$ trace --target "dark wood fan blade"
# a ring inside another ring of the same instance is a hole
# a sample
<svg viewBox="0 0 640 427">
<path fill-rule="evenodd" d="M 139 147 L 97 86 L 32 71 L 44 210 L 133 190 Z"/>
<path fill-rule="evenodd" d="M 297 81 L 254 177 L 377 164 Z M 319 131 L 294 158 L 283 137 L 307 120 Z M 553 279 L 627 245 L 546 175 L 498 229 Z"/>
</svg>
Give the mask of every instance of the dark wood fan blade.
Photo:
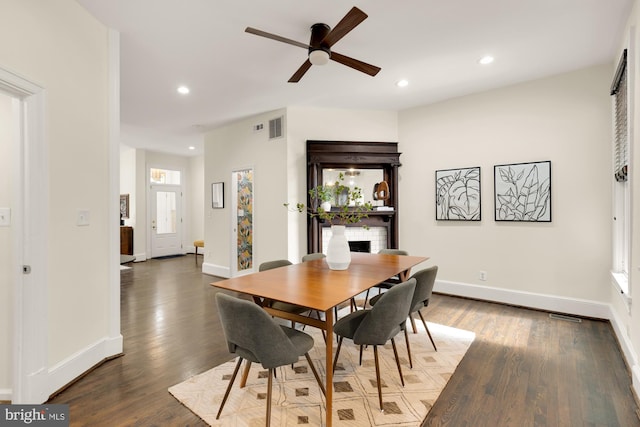
<svg viewBox="0 0 640 427">
<path fill-rule="evenodd" d="M 374 66 L 358 60 L 339 54 L 335 52 L 331 52 L 330 59 L 337 62 L 367 74 L 371 76 L 375 76 L 381 69 L 380 67 Z"/>
<path fill-rule="evenodd" d="M 331 31 L 326 36 L 322 42 L 325 43 L 330 47 L 342 38 L 368 17 L 369 16 L 356 7 L 353 7 Z"/>
<path fill-rule="evenodd" d="M 293 83 L 297 83 L 310 68 L 312 66 L 311 62 L 307 59 L 293 75 L 288 81 L 288 82 Z"/>
<path fill-rule="evenodd" d="M 303 43 L 280 36 L 250 27 L 245 28 L 245 32 L 267 38 L 285 43 L 306 49 L 308 49 L 310 45 Z"/>
</svg>

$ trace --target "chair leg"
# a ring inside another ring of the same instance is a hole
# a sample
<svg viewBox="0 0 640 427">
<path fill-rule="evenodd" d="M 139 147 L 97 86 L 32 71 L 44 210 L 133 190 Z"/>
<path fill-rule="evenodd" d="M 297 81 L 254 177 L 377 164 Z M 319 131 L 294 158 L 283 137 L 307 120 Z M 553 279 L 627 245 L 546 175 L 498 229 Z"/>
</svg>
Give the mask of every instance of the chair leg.
<svg viewBox="0 0 640 427">
<path fill-rule="evenodd" d="M 199 247 L 195 246 L 195 263 L 197 267 L 197 262 L 198 248 Z"/>
<path fill-rule="evenodd" d="M 317 371 L 308 353 L 305 353 L 305 356 L 310 367 L 314 375 L 323 394 L 324 395 L 326 396 L 326 391 L 324 385 L 321 380 Z"/>
<path fill-rule="evenodd" d="M 418 313 L 425 327 L 426 331 L 433 346 L 435 351 L 437 351 L 437 348 L 435 343 L 429 330 L 425 320 L 423 316 L 419 310 L 418 309 Z"/>
<path fill-rule="evenodd" d="M 248 360 L 246 362 L 245 369 L 244 369 L 240 384 L 240 388 L 244 388 L 246 385 L 246 384 L 251 366 L 252 362 Z"/>
<path fill-rule="evenodd" d="M 401 381 L 402 386 L 404 387 L 404 381 L 400 363 L 399 362 L 398 354 L 397 349 L 395 342 L 395 341 L 392 337 L 391 341 L 397 366 Z"/>
<path fill-rule="evenodd" d="M 360 345 L 359 358 L 359 366 L 362 366 L 363 348 L 365 347 L 362 345 Z"/>
<path fill-rule="evenodd" d="M 405 340 L 408 354 L 409 364 L 411 369 L 413 368 L 412 363 L 412 358 L 410 349 L 410 345 L 407 328 L 405 326 L 404 330 Z"/>
<path fill-rule="evenodd" d="M 373 347 L 374 353 L 375 367 L 376 375 L 377 391 L 378 389 L 379 403 L 381 412 L 384 412 L 383 404 L 382 399 L 381 383 L 380 376 L 379 362 L 378 355 L 377 347 L 375 344 Z"/>
<path fill-rule="evenodd" d="M 335 373 L 335 369 L 340 351 L 343 339 L 343 338 L 341 335 L 338 339 L 338 345 L 336 351 L 335 358 L 334 356 L 333 368 L 332 368 L 334 373 Z"/>
<path fill-rule="evenodd" d="M 366 309 L 366 307 L 368 299 L 370 289 L 367 289 L 364 302 L 363 307 L 363 309 Z"/>
<path fill-rule="evenodd" d="M 274 369 L 270 367 L 268 377 L 267 403 L 266 412 L 266 427 L 270 427 L 271 411 L 272 388 L 273 377 L 273 373 Z"/>
<path fill-rule="evenodd" d="M 410 314 L 409 319 L 412 326 L 413 332 L 415 334 L 417 334 L 417 329 L 415 324 L 415 320 Z"/>
<path fill-rule="evenodd" d="M 243 359 L 239 357 L 230 381 L 228 386 L 225 392 L 225 394 L 221 403 L 221 405 L 217 414 L 216 419 L 219 419 L 220 416 L 223 408 L 229 395 L 232 386 L 235 380 L 241 364 Z"/>
</svg>

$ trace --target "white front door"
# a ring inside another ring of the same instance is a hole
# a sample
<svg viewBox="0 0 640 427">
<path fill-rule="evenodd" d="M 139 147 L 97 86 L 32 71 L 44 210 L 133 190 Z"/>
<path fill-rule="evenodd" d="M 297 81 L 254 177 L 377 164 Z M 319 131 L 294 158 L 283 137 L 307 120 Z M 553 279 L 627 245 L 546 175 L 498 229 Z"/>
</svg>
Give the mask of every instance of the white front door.
<svg viewBox="0 0 640 427">
<path fill-rule="evenodd" d="M 150 202 L 151 206 L 151 258 L 180 254 L 183 253 L 181 232 L 182 226 L 182 218 L 181 214 L 182 196 L 180 186 L 168 185 L 151 185 L 151 198 Z"/>
</svg>

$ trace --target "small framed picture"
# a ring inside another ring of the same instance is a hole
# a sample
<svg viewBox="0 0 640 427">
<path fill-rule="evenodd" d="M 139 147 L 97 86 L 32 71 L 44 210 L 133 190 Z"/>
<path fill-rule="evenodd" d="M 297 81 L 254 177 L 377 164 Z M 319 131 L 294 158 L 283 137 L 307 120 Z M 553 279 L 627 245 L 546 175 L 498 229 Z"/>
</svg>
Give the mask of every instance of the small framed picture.
<svg viewBox="0 0 640 427">
<path fill-rule="evenodd" d="M 123 194 L 125 195 L 120 195 L 120 217 L 124 219 L 128 219 L 129 217 L 129 194 Z"/>
<path fill-rule="evenodd" d="M 541 161 L 538 162 L 498 165 L 494 166 L 495 217 L 495 221 L 551 222 L 551 161 Z"/>
<path fill-rule="evenodd" d="M 220 209 L 224 208 L 224 182 L 211 183 L 212 208 L 216 209 Z"/>
<path fill-rule="evenodd" d="M 441 170 L 436 170 L 436 220 L 481 221 L 480 167 L 465 168 Z"/>
</svg>

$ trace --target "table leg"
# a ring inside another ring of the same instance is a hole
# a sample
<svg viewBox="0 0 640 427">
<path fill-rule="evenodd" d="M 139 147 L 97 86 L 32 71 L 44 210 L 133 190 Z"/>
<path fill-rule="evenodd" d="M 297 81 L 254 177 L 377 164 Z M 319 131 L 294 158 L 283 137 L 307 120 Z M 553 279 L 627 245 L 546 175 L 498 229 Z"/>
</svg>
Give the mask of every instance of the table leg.
<svg viewBox="0 0 640 427">
<path fill-rule="evenodd" d="M 333 383 L 333 310 L 329 309 L 325 313 L 326 331 L 327 335 L 326 344 L 326 427 L 332 427 L 332 405 Z"/>
</svg>

